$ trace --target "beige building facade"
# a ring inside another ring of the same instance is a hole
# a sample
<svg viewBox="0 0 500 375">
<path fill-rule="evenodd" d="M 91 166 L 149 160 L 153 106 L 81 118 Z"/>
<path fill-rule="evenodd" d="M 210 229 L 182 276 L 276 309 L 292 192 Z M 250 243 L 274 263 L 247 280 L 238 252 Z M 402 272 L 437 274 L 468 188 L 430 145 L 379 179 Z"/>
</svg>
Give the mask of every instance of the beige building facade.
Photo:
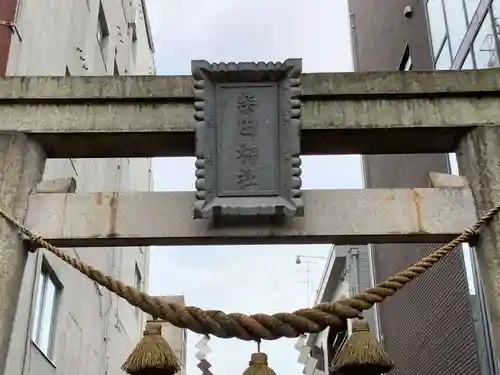
<svg viewBox="0 0 500 375">
<path fill-rule="evenodd" d="M 47 252 L 41 251 L 30 256 L 26 267 L 6 365 L 5 375 L 103 375 L 124 374 L 119 368 L 141 336 L 145 317 L 143 313 L 91 281 Z M 12 30 L 6 75 L 11 76 L 59 76 L 146 75 L 155 74 L 154 48 L 144 0 L 18 0 Z M 47 162 L 44 180 L 72 178 L 76 180 L 76 192 L 149 191 L 154 187 L 150 159 L 122 159 L 51 159 Z M 69 249 L 70 253 L 111 276 L 145 291 L 149 274 L 149 248 L 142 247 Z"/>
</svg>

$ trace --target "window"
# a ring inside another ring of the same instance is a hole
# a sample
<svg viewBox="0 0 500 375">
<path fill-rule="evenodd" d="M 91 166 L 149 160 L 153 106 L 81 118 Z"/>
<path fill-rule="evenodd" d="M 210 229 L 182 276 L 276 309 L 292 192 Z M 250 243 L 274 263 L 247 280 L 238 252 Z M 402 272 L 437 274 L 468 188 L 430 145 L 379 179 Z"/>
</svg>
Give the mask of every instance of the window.
<svg viewBox="0 0 500 375">
<path fill-rule="evenodd" d="M 142 284 L 143 284 L 142 280 L 142 276 L 139 268 L 136 262 L 135 267 L 135 287 L 138 291 L 142 291 Z M 135 309 L 135 313 L 138 318 L 140 314 L 140 309 L 136 307 Z"/>
<path fill-rule="evenodd" d="M 451 62 L 452 62 L 451 58 L 447 44 L 447 39 L 446 37 L 444 44 L 439 52 L 439 53 L 436 59 L 435 65 L 435 69 L 438 70 L 449 70 L 451 66 Z"/>
<path fill-rule="evenodd" d="M 403 54 L 403 55 L 399 68 L 400 71 L 408 71 L 412 70 L 412 62 L 410 50 L 409 45 L 407 45 Z"/>
<path fill-rule="evenodd" d="M 348 330 L 344 330 L 335 334 L 331 333 L 334 331 L 329 332 L 327 340 L 328 350 L 327 348 L 329 366 L 332 366 L 338 354 L 343 347 L 348 337 Z"/>
<path fill-rule="evenodd" d="M 474 64 L 471 50 L 469 50 L 465 59 L 460 69 L 464 69 L 465 70 L 470 69 L 474 69 Z"/>
<path fill-rule="evenodd" d="M 446 36 L 446 26 L 443 5 L 441 0 L 428 0 L 427 5 L 427 14 L 429 25 L 434 56 L 437 56 L 439 51 L 443 45 L 443 41 Z"/>
<path fill-rule="evenodd" d="M 106 20 L 103 6 L 101 1 L 100 3 L 99 8 L 98 18 L 97 31 L 97 39 L 98 43 L 104 63 L 106 68 L 107 63 L 107 59 L 109 39 L 109 29 Z"/>
<path fill-rule="evenodd" d="M 42 263 L 38 284 L 38 289 L 36 299 L 36 303 L 32 334 L 32 340 L 37 346 L 49 359 L 53 359 L 54 344 L 57 313 L 57 309 L 62 288 L 62 286 L 58 280 L 45 259 Z"/>
<path fill-rule="evenodd" d="M 408 71 L 412 70 L 412 62 L 411 55 L 409 55 L 405 66 L 405 70 Z"/>
<path fill-rule="evenodd" d="M 458 52 L 467 34 L 468 27 L 477 10 L 481 0 L 427 0 L 426 5 L 426 10 L 435 65 L 436 69 L 449 69 L 458 55 Z M 460 52 L 460 58 L 465 56 Z M 444 49 L 449 49 L 447 54 Z M 472 55 L 472 63 L 474 58 Z"/>
<path fill-rule="evenodd" d="M 456 56 L 458 50 L 467 30 L 467 22 L 464 4 L 461 0 L 444 0 L 444 6 L 445 10 L 449 41 L 450 41 L 452 58 Z"/>
<path fill-rule="evenodd" d="M 481 0 L 464 0 L 468 21 L 470 23 L 478 7 Z"/>
<path fill-rule="evenodd" d="M 490 12 L 488 12 L 485 17 L 481 26 L 473 42 L 473 49 L 477 67 L 477 69 L 491 68 L 499 65 L 497 48 L 497 44 L 491 21 L 492 17 Z"/>
<path fill-rule="evenodd" d="M 493 19 L 494 24 L 494 28 L 497 40 L 498 41 L 500 41 L 500 0 L 494 0 L 492 4 Z"/>
</svg>

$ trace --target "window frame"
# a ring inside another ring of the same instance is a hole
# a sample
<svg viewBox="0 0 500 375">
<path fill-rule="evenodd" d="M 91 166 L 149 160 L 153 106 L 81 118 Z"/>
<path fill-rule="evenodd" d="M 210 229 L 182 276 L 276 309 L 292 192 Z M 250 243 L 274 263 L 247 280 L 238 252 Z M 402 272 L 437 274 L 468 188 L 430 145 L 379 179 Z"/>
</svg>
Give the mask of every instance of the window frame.
<svg viewBox="0 0 500 375">
<path fill-rule="evenodd" d="M 457 69 L 463 65 L 467 57 L 467 53 L 464 54 L 465 51 L 470 51 L 474 69 L 477 69 L 477 60 L 475 55 L 474 44 L 476 37 L 480 30 L 484 22 L 489 22 L 491 27 L 499 61 L 500 61 L 500 32 L 496 32 L 495 24 L 494 20 L 495 16 L 493 5 L 495 1 L 500 3 L 500 0 L 480 0 L 472 15 L 468 14 L 466 0 L 456 0 L 462 2 L 467 25 L 467 31 L 461 46 L 460 45 L 457 52 L 453 57 L 452 52 L 450 38 L 450 32 L 448 22 L 449 17 L 443 0 L 438 0 L 441 5 L 443 10 L 445 31 L 443 39 L 436 53 L 434 53 L 434 43 L 432 43 L 433 36 L 431 24 L 429 15 L 428 6 L 430 0 L 425 0 L 425 11 L 430 44 L 433 58 L 434 68 L 436 69 L 437 63 L 443 52 L 444 45 L 447 44 L 451 58 L 451 64 L 449 69 Z M 478 24 L 476 18 L 479 12 L 484 12 L 485 17 L 489 12 L 489 21 L 483 16 Z M 469 40 L 471 44 L 464 45 L 465 38 Z"/>
<path fill-rule="evenodd" d="M 143 291 L 143 287 L 144 283 L 143 280 L 142 273 L 137 262 L 135 262 L 134 265 L 134 285 L 137 290 L 141 292 Z M 137 307 L 135 307 L 135 314 L 138 319 L 141 315 L 140 312 L 142 311 Z"/>
<path fill-rule="evenodd" d="M 411 54 L 411 50 L 409 44 L 410 43 L 407 43 L 401 59 L 398 71 L 411 71 L 413 67 L 412 57 Z"/>
<path fill-rule="evenodd" d="M 476 69 L 476 65 L 474 55 L 473 46 L 471 45 L 467 53 L 464 58 L 461 62 L 459 68 L 459 70 L 474 69 Z M 464 66 L 466 62 L 469 57 L 472 65 L 472 68 L 464 68 Z"/>
<path fill-rule="evenodd" d="M 472 40 L 470 48 L 474 54 L 474 61 L 476 69 L 487 69 L 490 67 L 482 68 L 477 68 L 478 62 L 478 58 L 476 52 L 476 47 L 475 43 L 483 27 L 488 22 L 492 33 L 491 35 L 493 38 L 493 43 L 494 47 L 492 51 L 496 52 L 496 58 L 498 63 L 497 67 L 500 67 L 500 54 L 499 35 L 497 35 L 494 20 L 494 10 L 492 6 L 492 2 L 490 2 L 484 15 L 476 31 Z"/>
<path fill-rule="evenodd" d="M 110 33 L 104 9 L 102 0 L 99 0 L 99 7 L 97 20 L 96 37 L 99 48 L 104 65 L 104 66 L 107 71 L 108 52 Z"/>
<path fill-rule="evenodd" d="M 448 68 L 446 70 L 450 70 L 453 63 L 453 59 L 451 56 L 451 52 L 449 48 L 449 40 L 447 32 L 445 36 L 445 37 L 438 51 L 434 60 L 434 70 L 438 70 L 437 66 L 441 57 L 443 53 L 447 53 L 449 58 L 450 63 Z M 445 48 L 446 45 L 448 45 L 448 48 Z M 444 69 L 439 69 L 442 70 Z"/>
<path fill-rule="evenodd" d="M 441 42 L 441 44 L 434 57 L 434 67 L 436 67 L 436 64 L 441 55 L 442 54 L 446 44 L 450 44 L 446 42 L 448 42 L 448 37 L 447 32 Z"/>
<path fill-rule="evenodd" d="M 31 341 L 45 357 L 53 363 L 54 358 L 57 324 L 60 303 L 62 292 L 64 288 L 56 274 L 45 257 L 42 257 L 42 261 L 37 276 L 38 280 L 35 286 L 37 288 L 36 293 L 35 307 L 34 316 L 31 323 Z M 49 331 L 48 341 L 46 351 L 40 341 L 41 339 L 42 325 L 46 304 L 48 286 L 50 282 L 54 289 L 54 294 L 52 304 L 50 308 L 51 315 L 48 329 Z"/>
<path fill-rule="evenodd" d="M 445 44 L 447 44 L 451 56 L 451 47 L 449 41 L 448 32 L 448 28 L 446 20 L 446 13 L 443 0 L 437 0 L 441 5 L 443 17 L 444 25 L 444 34 L 440 42 L 439 41 L 439 46 L 434 53 L 434 47 L 433 39 L 432 26 L 430 20 L 431 20 L 429 15 L 428 6 L 430 0 L 425 0 L 425 12 L 428 30 L 429 40 L 431 48 L 433 59 L 433 63 L 435 67 L 436 62 L 441 54 Z"/>
<path fill-rule="evenodd" d="M 500 22 L 500 5 L 498 7 L 499 14 L 496 17 L 495 11 L 496 7 L 492 6 L 498 1 L 499 5 L 500 4 L 499 0 L 492 0 L 489 5 L 489 10 L 492 27 L 492 29 L 495 41 L 497 52 L 498 59 L 500 62 L 500 24 L 499 22 L 499 26 L 497 30 L 496 20 L 497 18 Z"/>
<path fill-rule="evenodd" d="M 449 17 L 446 5 L 446 1 L 460 1 L 462 5 L 462 9 L 464 17 L 464 22 L 466 27 L 464 34 L 461 39 L 461 43 L 463 42 L 468 29 L 470 25 L 468 19 L 466 5 L 464 0 L 441 0 L 445 22 L 446 34 L 448 40 L 448 44 L 450 52 L 451 60 L 451 64 L 452 65 L 460 49 L 460 43 L 457 48 L 454 54 L 451 40 L 450 36 Z M 454 20 L 455 22 L 458 20 Z"/>
</svg>

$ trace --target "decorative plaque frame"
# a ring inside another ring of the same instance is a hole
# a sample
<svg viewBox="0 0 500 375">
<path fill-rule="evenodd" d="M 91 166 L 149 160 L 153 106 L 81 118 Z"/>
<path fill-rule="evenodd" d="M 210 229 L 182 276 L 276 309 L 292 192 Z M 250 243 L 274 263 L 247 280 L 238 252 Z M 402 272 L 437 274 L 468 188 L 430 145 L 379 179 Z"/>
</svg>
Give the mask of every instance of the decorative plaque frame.
<svg viewBox="0 0 500 375">
<path fill-rule="evenodd" d="M 300 189 L 302 184 L 301 177 L 300 138 L 301 97 L 300 78 L 302 67 L 302 59 L 289 59 L 281 63 L 248 62 L 236 63 L 210 63 L 203 60 L 192 61 L 192 73 L 194 80 L 194 102 L 196 126 L 196 202 L 194 212 L 195 218 L 220 218 L 229 216 L 264 217 L 284 217 L 303 216 L 304 208 Z"/>
</svg>

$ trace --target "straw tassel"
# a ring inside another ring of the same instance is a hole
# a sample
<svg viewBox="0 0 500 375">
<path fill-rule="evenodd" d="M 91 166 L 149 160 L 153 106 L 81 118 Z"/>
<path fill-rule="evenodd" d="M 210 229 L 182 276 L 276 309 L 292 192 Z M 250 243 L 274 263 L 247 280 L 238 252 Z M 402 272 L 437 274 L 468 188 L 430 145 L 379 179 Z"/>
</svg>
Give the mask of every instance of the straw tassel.
<svg viewBox="0 0 500 375">
<path fill-rule="evenodd" d="M 369 330 L 369 326 L 367 322 L 363 320 L 353 320 L 352 333 L 345 343 L 334 361 L 334 365 L 335 371 L 343 375 L 380 375 L 388 372 L 393 368 L 393 364 L 391 360 L 381 344 L 377 340 Z"/>
<path fill-rule="evenodd" d="M 277 375 L 268 365 L 268 359 L 267 354 L 260 352 L 260 339 L 257 343 L 257 353 L 253 353 L 251 356 L 251 359 L 249 363 L 249 367 L 244 371 L 243 375 Z"/>
<path fill-rule="evenodd" d="M 251 359 L 249 363 L 249 367 L 244 371 L 243 375 L 277 375 L 268 365 L 268 359 L 267 354 L 259 352 L 251 354 Z"/>
<path fill-rule="evenodd" d="M 162 327 L 160 323 L 147 323 L 146 327 L 144 331 L 144 336 L 134 349 L 122 367 L 122 370 L 131 375 L 173 375 L 179 372 L 181 368 L 179 361 L 168 343 L 162 336 Z"/>
</svg>

